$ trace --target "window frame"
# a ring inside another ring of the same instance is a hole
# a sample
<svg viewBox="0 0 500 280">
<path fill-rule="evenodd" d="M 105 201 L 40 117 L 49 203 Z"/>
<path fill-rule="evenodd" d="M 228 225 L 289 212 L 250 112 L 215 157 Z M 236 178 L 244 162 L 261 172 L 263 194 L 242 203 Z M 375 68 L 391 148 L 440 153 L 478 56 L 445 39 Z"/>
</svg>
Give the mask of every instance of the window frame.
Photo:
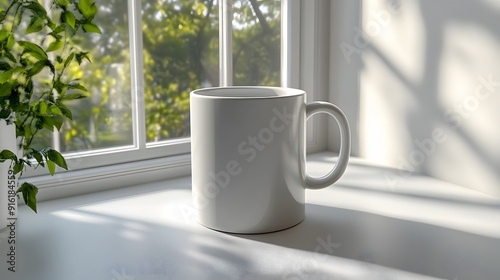
<svg viewBox="0 0 500 280">
<path fill-rule="evenodd" d="M 44 169 L 27 170 L 22 181 L 28 180 L 40 188 L 39 201 L 91 192 L 190 175 L 191 170 L 190 153 L 190 138 L 183 138 L 151 143 L 146 142 L 146 121 L 144 111 L 144 90 L 143 59 L 142 44 L 141 0 L 128 0 L 129 28 L 129 42 L 131 50 L 131 77 L 132 101 L 135 105 L 132 112 L 134 140 L 133 145 L 64 154 L 70 171 L 59 170 L 52 178 Z M 324 68 L 316 66 L 322 61 L 327 61 L 324 56 L 328 51 L 328 36 L 323 33 L 325 16 L 321 16 L 321 10 L 328 10 L 324 5 L 329 5 L 328 0 L 281 0 L 282 27 L 281 32 L 281 86 L 304 89 L 308 93 L 307 98 L 308 102 L 323 98 L 327 91 L 323 84 L 328 83 L 328 73 L 323 73 Z M 220 61 L 221 85 L 231 85 L 232 63 L 231 56 L 224 56 L 226 48 L 231 49 L 230 31 L 232 22 L 220 20 L 220 33 L 221 50 Z M 307 145 L 308 153 L 326 150 L 327 133 L 324 120 L 319 119 L 308 120 Z M 224 18 L 228 19 L 231 14 L 231 9 L 219 9 Z M 218 0 L 224 3 L 232 3 L 232 0 Z"/>
</svg>

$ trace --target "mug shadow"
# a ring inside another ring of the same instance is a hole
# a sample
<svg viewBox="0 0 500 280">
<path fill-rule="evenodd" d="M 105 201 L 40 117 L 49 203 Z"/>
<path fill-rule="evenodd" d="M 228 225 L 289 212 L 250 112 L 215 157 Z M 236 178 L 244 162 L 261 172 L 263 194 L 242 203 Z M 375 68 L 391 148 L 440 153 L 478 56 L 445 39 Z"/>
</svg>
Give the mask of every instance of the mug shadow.
<svg viewBox="0 0 500 280">
<path fill-rule="evenodd" d="M 264 234 L 252 235 L 231 234 L 234 236 L 255 241 L 354 260 L 374 264 L 423 275 L 448 279 L 492 279 L 496 279 L 500 272 L 495 261 L 500 259 L 500 240 L 434 225 L 399 219 L 358 211 L 312 204 L 306 204 L 306 217 L 303 222 L 291 228 L 282 231 Z"/>
</svg>

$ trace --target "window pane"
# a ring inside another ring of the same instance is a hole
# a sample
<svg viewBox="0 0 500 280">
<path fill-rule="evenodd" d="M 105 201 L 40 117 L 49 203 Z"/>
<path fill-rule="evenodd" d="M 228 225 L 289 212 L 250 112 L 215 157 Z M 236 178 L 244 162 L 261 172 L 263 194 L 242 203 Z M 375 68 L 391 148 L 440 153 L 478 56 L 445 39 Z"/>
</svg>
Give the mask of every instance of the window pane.
<svg viewBox="0 0 500 280">
<path fill-rule="evenodd" d="M 142 0 L 142 17 L 145 91 L 146 123 L 147 142 L 153 142 L 176 138 L 189 136 L 189 91 L 202 87 L 216 86 L 219 84 L 218 61 L 218 6 L 216 0 Z"/>
<path fill-rule="evenodd" d="M 94 21 L 102 31 L 103 35 L 88 33 L 75 36 L 74 40 L 85 50 L 90 51 L 89 56 L 92 63 L 85 63 L 81 69 L 74 68 L 72 74 L 81 79 L 81 83 L 89 89 L 91 97 L 68 104 L 73 112 L 73 121 L 70 125 L 64 126 L 60 134 L 60 140 L 61 150 L 65 152 L 71 151 L 113 147 L 133 144 L 130 74 L 130 62 L 128 16 L 127 6 L 125 1 L 111 0 L 113 1 L 96 1 L 99 10 Z"/>
<path fill-rule="evenodd" d="M 71 152 L 133 144 L 130 101 L 130 81 L 127 6 L 124 1 L 97 1 L 99 10 L 94 21 L 102 30 L 103 35 L 92 33 L 75 35 L 72 39 L 81 51 L 89 51 L 88 56 L 92 63 L 85 61 L 79 67 L 75 62 L 65 69 L 63 80 L 79 79 L 79 83 L 87 88 L 90 93 L 90 97 L 85 99 L 71 101 L 65 103 L 73 113 L 73 121 L 66 121 L 59 132 L 53 133 L 47 130 L 41 130 L 32 144 L 34 147 L 41 148 L 51 146 L 62 152 Z M 44 40 L 39 33 L 33 33 L 26 35 L 25 31 L 27 16 L 19 28 L 15 29 L 16 38 L 35 42 L 44 46 Z M 45 68 L 34 80 L 36 92 L 41 92 L 51 78 L 49 70 Z M 44 1 L 47 11 L 51 13 L 50 2 Z M 5 8 L 8 1 L 0 1 L 0 7 Z M 49 53 L 52 59 L 53 53 Z"/>
<path fill-rule="evenodd" d="M 234 72 L 233 79 L 234 85 L 261 85 L 280 86 L 281 48 L 281 1 L 277 0 L 234 0 L 233 13 L 233 64 Z"/>
</svg>

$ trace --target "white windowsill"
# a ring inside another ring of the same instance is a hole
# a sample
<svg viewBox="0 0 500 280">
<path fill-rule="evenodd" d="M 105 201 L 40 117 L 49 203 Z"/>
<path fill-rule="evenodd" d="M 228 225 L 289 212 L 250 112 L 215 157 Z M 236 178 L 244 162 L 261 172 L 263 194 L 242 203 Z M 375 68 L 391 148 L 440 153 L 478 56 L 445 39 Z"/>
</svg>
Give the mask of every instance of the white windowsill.
<svg viewBox="0 0 500 280">
<path fill-rule="evenodd" d="M 38 201 L 42 201 L 96 192 L 142 184 L 175 178 L 189 175 L 191 171 L 191 158 L 190 154 L 185 154 L 181 155 L 118 164 L 73 171 L 56 173 L 54 176 L 46 175 L 34 177 L 29 177 L 21 181 L 27 181 L 35 185 L 39 188 Z"/>
<path fill-rule="evenodd" d="M 20 209 L 17 232 L 17 273 L 6 272 L 6 243 L 1 240 L 0 269 L 1 279 L 107 279 L 344 279 L 496 279 L 500 272 L 497 262 L 500 257 L 500 200 L 462 187 L 427 177 L 414 175 L 406 177 L 394 186 L 388 185 L 386 174 L 399 175 L 398 171 L 377 166 L 356 158 L 351 160 L 346 173 L 335 186 L 319 191 L 307 191 L 306 219 L 300 224 L 287 230 L 264 235 L 231 235 L 209 230 L 195 222 L 196 213 L 191 204 L 190 177 L 185 177 L 43 202 L 39 204 L 39 214 L 34 214 L 23 205 Z M 309 172 L 319 176 L 330 168 L 336 158 L 330 153 L 320 153 L 309 156 Z"/>
</svg>

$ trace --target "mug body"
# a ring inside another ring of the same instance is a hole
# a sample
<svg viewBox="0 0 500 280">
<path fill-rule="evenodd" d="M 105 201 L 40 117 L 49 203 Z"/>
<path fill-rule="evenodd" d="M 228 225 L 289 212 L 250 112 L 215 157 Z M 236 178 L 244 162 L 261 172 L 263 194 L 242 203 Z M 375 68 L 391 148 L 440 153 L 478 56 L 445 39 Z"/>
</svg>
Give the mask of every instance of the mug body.
<svg viewBox="0 0 500 280">
<path fill-rule="evenodd" d="M 198 221 L 203 225 L 216 230 L 235 233 L 262 233 L 276 231 L 291 227 L 304 220 L 305 182 L 305 91 L 294 89 L 263 87 L 226 87 L 196 90 L 191 93 L 191 119 L 192 187 L 194 204 L 198 211 Z"/>
</svg>

